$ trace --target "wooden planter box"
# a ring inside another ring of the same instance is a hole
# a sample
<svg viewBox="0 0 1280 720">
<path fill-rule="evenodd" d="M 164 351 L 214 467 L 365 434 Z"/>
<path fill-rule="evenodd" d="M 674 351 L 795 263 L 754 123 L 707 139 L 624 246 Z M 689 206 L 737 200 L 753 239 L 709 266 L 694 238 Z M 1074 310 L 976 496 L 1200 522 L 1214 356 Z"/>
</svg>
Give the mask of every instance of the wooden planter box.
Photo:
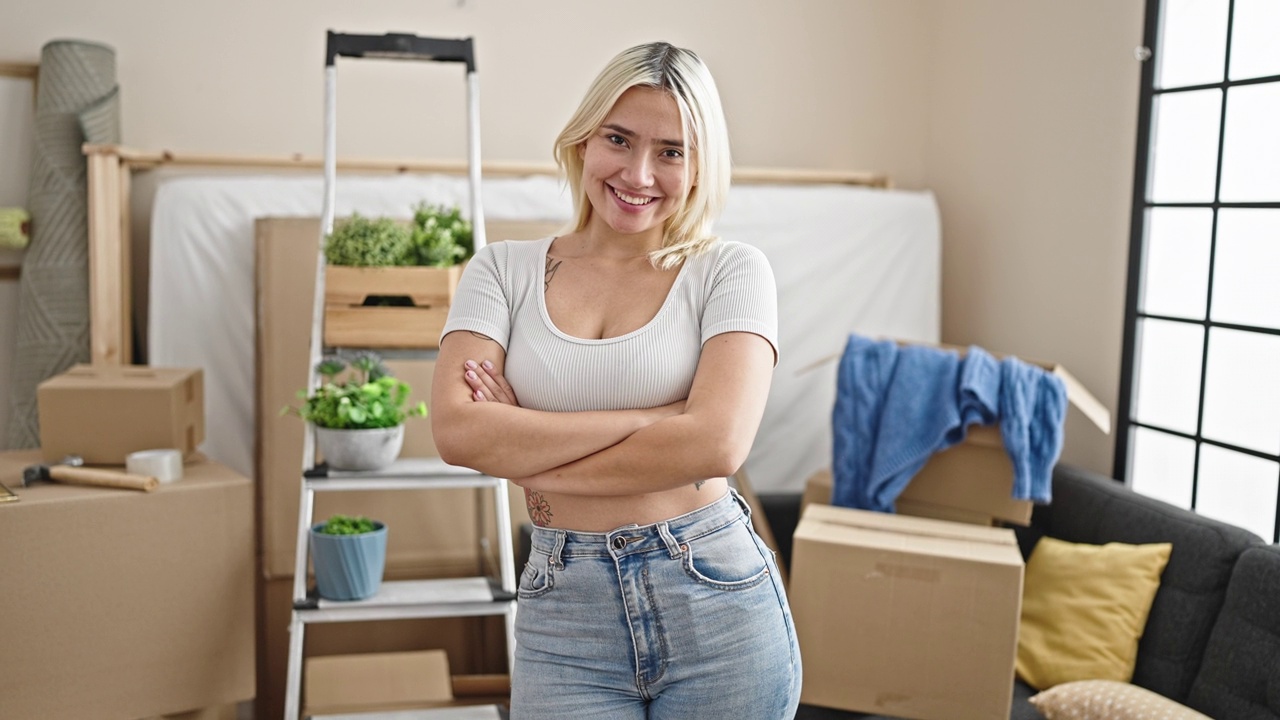
<svg viewBox="0 0 1280 720">
<path fill-rule="evenodd" d="M 436 349 L 463 266 L 445 268 L 423 267 L 389 267 L 375 268 L 326 266 L 324 344 L 333 347 L 398 348 Z M 409 298 L 413 305 L 388 306 L 364 305 L 369 297 Z"/>
</svg>

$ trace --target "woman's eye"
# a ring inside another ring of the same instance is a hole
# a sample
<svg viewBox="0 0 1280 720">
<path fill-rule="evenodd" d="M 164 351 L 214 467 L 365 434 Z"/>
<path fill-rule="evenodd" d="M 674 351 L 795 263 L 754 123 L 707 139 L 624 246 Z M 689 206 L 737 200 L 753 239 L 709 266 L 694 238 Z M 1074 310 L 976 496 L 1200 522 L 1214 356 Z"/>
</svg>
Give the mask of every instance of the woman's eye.
<svg viewBox="0 0 1280 720">
<path fill-rule="evenodd" d="M 622 136 L 615 134 L 606 135 L 606 139 L 612 144 L 621 146 L 626 144 L 626 140 Z"/>
<path fill-rule="evenodd" d="M 663 157 L 674 159 L 680 159 L 684 157 L 682 151 L 675 149 L 668 149 L 663 152 Z"/>
</svg>

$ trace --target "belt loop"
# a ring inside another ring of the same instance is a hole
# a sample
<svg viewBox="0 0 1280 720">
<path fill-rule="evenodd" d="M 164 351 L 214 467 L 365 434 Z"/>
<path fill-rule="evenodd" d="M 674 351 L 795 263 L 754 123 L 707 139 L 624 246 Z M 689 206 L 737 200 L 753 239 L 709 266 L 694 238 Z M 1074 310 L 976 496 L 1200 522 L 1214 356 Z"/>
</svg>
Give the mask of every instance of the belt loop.
<svg viewBox="0 0 1280 720">
<path fill-rule="evenodd" d="M 752 514 L 750 506 L 736 489 L 730 487 L 729 490 L 735 500 L 742 510 L 748 520 L 751 520 Z"/>
<path fill-rule="evenodd" d="M 681 551 L 680 546 L 670 531 L 669 525 L 666 521 L 662 521 L 657 524 L 659 533 L 668 551 L 670 557 L 674 559 L 681 557 Z"/>
<path fill-rule="evenodd" d="M 567 532 L 563 530 L 553 530 L 557 539 L 550 554 L 549 560 L 550 564 L 558 569 L 564 569 L 564 565 L 562 559 L 562 553 L 567 537 Z"/>
</svg>

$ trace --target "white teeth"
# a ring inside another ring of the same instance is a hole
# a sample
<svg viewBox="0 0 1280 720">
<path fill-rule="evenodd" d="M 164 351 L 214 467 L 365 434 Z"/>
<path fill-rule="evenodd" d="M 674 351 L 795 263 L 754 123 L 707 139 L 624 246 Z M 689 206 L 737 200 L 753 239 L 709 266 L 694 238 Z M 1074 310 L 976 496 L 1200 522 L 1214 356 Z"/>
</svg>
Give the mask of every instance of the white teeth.
<svg viewBox="0 0 1280 720">
<path fill-rule="evenodd" d="M 646 197 L 631 196 L 623 193 L 614 188 L 610 188 L 617 197 L 628 204 L 639 206 L 646 205 L 653 201 L 654 198 Z"/>
</svg>

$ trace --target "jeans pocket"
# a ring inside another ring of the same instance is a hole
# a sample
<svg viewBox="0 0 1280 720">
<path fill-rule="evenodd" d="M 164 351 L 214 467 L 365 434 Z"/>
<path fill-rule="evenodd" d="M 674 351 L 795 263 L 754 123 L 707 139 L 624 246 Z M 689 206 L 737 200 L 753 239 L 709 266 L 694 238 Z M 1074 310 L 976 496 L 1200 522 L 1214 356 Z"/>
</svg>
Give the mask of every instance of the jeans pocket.
<svg viewBox="0 0 1280 720">
<path fill-rule="evenodd" d="M 553 588 L 553 570 L 550 555 L 534 551 L 526 564 L 519 581 L 517 592 L 519 598 L 534 598 L 545 594 Z"/>
<path fill-rule="evenodd" d="M 692 578 L 700 583 L 723 590 L 744 590 L 760 585 L 770 577 L 769 565 L 755 543 L 750 529 L 741 522 L 735 522 L 719 530 L 688 542 L 682 545 L 684 570 Z"/>
</svg>

